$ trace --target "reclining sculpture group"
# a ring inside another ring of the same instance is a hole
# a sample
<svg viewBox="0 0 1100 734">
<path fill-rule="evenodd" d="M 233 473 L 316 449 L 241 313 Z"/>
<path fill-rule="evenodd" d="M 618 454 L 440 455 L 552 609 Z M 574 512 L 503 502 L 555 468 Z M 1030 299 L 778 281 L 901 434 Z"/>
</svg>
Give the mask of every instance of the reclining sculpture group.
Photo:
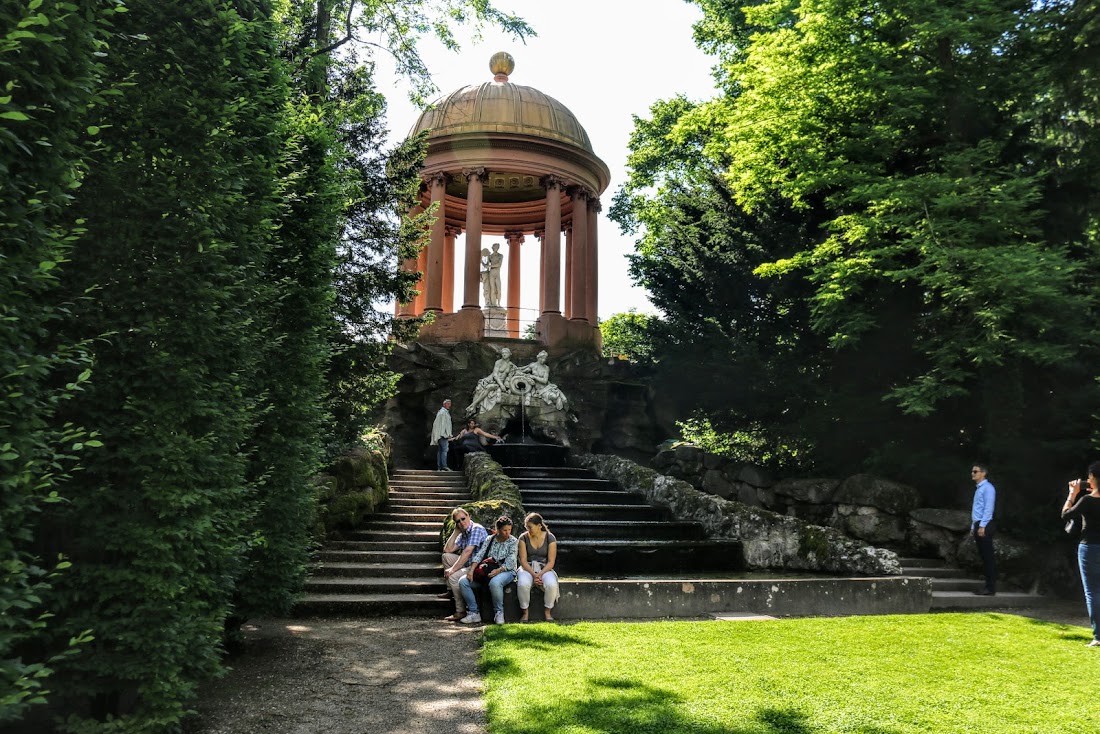
<svg viewBox="0 0 1100 734">
<path fill-rule="evenodd" d="M 504 347 L 490 374 L 479 380 L 469 406 L 466 411 L 467 416 L 479 415 L 492 409 L 501 402 L 503 397 L 511 395 L 520 398 L 524 405 L 530 405 L 532 400 L 537 400 L 548 406 L 564 411 L 568 406 L 568 399 L 560 389 L 550 381 L 550 369 L 546 362 L 549 354 L 545 351 L 539 352 L 535 361 L 520 368 L 511 362 L 511 351 Z"/>
</svg>

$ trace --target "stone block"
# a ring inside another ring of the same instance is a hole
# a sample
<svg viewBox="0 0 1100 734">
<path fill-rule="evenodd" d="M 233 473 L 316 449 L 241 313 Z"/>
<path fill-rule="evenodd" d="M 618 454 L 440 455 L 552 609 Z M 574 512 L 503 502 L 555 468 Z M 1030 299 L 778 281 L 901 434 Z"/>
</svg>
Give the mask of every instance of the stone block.
<svg viewBox="0 0 1100 734">
<path fill-rule="evenodd" d="M 830 501 L 839 484 L 839 480 L 826 478 L 809 478 L 807 479 L 784 479 L 770 486 L 770 490 L 776 494 L 791 498 L 797 502 L 819 504 L 826 503 Z"/>
<path fill-rule="evenodd" d="M 775 483 L 773 477 L 763 468 L 753 465 L 744 465 L 736 474 L 736 480 L 760 488 L 770 487 Z"/>
<path fill-rule="evenodd" d="M 929 508 L 917 508 L 909 512 L 910 519 L 918 523 L 957 532 L 968 532 L 971 525 L 971 516 L 968 511 L 960 510 Z"/>
<path fill-rule="evenodd" d="M 843 518 L 841 527 L 847 534 L 869 543 L 891 543 L 903 541 L 905 537 L 905 529 L 900 519 L 893 515 L 874 511 L 869 514 L 854 514 Z"/>
<path fill-rule="evenodd" d="M 842 481 L 833 497 L 834 502 L 875 507 L 895 515 L 906 515 L 920 504 L 921 497 L 916 488 L 869 474 L 857 474 Z"/>
<path fill-rule="evenodd" d="M 716 469 L 710 469 L 704 474 L 702 482 L 702 489 L 707 492 L 724 498 L 728 498 L 736 492 L 735 488 L 725 477 L 721 472 Z"/>
</svg>

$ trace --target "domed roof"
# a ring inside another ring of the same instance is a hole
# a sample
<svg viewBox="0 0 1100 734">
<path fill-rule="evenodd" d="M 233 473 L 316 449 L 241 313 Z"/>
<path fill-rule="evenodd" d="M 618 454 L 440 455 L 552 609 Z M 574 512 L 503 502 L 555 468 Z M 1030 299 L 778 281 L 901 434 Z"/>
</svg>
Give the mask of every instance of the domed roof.
<svg viewBox="0 0 1100 734">
<path fill-rule="evenodd" d="M 441 98 L 421 114 L 410 135 L 429 129 L 429 138 L 457 135 L 504 133 L 532 136 L 562 142 L 594 154 L 589 137 L 573 113 L 557 100 L 532 87 L 514 84 L 507 80 L 514 64 L 509 57 L 502 62 L 502 53 L 493 57 L 490 68 L 495 72 L 494 81 L 463 87 Z"/>
</svg>

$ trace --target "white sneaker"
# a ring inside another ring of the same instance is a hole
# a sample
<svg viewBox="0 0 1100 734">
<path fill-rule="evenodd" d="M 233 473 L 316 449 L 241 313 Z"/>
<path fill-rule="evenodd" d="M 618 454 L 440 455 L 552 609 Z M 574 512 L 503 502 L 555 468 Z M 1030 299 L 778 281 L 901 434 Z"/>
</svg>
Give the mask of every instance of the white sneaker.
<svg viewBox="0 0 1100 734">
<path fill-rule="evenodd" d="M 476 612 L 471 612 L 461 619 L 459 623 L 466 624 L 473 624 L 480 623 L 482 620 L 480 614 Z"/>
<path fill-rule="evenodd" d="M 494 616 L 494 623 L 498 625 L 504 624 L 504 616 L 503 612 L 496 612 Z"/>
</svg>

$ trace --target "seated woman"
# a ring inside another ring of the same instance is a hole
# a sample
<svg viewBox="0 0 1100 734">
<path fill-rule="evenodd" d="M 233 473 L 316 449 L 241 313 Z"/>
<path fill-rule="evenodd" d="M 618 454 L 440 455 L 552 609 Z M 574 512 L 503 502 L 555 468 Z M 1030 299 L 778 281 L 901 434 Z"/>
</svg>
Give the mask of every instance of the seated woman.
<svg viewBox="0 0 1100 734">
<path fill-rule="evenodd" d="M 485 451 L 481 441 L 482 437 L 498 441 L 502 440 L 500 436 L 482 430 L 474 419 L 468 419 L 464 429 L 449 440 L 458 444 L 458 449 L 455 453 L 455 458 L 458 468 L 462 468 L 464 454 Z"/>
<path fill-rule="evenodd" d="M 559 596 L 559 588 L 558 577 L 554 569 L 556 563 L 557 547 L 556 537 L 550 532 L 542 517 L 537 513 L 529 513 L 525 518 L 526 531 L 520 536 L 518 545 L 519 555 L 518 587 L 517 594 L 522 613 L 520 621 L 527 621 L 532 585 L 541 588 L 543 592 L 544 616 L 547 621 L 553 621 L 552 610 Z"/>
<path fill-rule="evenodd" d="M 496 522 L 496 534 L 488 538 L 474 554 L 467 575 L 460 580 L 459 587 L 469 613 L 459 621 L 465 624 L 472 624 L 482 622 L 474 590 L 482 585 L 474 580 L 474 571 L 483 559 L 490 557 L 500 562 L 500 566 L 489 573 L 488 584 L 494 610 L 494 624 L 504 624 L 504 589 L 515 577 L 518 554 L 518 539 L 512 535 L 513 523 L 509 517 L 501 516 Z"/>
</svg>

